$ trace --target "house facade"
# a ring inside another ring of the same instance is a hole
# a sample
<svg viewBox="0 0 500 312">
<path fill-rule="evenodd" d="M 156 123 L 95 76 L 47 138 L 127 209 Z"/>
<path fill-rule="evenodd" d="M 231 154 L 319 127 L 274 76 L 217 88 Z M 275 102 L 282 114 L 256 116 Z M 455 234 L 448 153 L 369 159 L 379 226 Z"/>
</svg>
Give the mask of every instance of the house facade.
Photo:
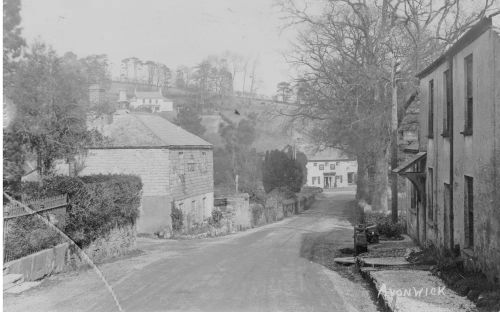
<svg viewBox="0 0 500 312">
<path fill-rule="evenodd" d="M 483 272 L 494 281 L 500 281 L 500 34 L 496 18 L 485 18 L 469 30 L 444 54 L 418 75 L 420 82 L 420 130 L 419 145 L 420 151 L 414 159 L 400 166 L 396 171 L 408 177 L 412 182 L 411 192 L 416 193 L 412 211 L 407 214 L 410 234 L 422 244 L 433 244 L 441 250 L 448 250 L 462 257 L 466 266 Z"/>
<path fill-rule="evenodd" d="M 356 184 L 357 165 L 357 161 L 343 156 L 340 151 L 333 149 L 329 149 L 321 152 L 308 155 L 308 161 L 306 165 L 307 173 L 307 186 L 318 187 L 325 189 L 331 189 L 351 186 Z"/>
<path fill-rule="evenodd" d="M 135 91 L 134 96 L 130 101 L 130 107 L 135 108 L 145 107 L 150 108 L 152 112 L 171 112 L 174 110 L 173 105 L 173 101 L 164 97 L 160 88 L 156 91 Z"/>
<path fill-rule="evenodd" d="M 184 225 L 189 228 L 196 223 L 201 223 L 210 216 L 213 209 L 213 156 L 211 144 L 156 115 L 144 113 L 132 113 L 125 110 L 119 110 L 112 116 L 112 120 L 106 119 L 100 119 L 88 125 L 109 138 L 111 142 L 104 147 L 89 147 L 86 156 L 81 160 L 82 168 L 78 175 L 103 174 L 130 174 L 137 175 L 141 178 L 143 185 L 143 191 L 141 212 L 137 225 L 138 232 L 147 233 L 152 233 L 171 227 L 171 210 L 174 205 L 183 211 L 184 219 Z"/>
</svg>

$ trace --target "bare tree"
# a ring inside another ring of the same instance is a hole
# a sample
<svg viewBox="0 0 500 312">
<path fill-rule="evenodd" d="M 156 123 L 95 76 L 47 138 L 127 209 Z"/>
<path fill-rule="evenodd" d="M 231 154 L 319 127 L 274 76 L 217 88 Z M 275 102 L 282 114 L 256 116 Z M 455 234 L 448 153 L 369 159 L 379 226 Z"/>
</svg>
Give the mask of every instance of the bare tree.
<svg viewBox="0 0 500 312">
<path fill-rule="evenodd" d="M 474 12 L 466 13 L 459 0 L 443 0 L 438 6 L 431 0 L 330 0 L 325 2 L 282 0 L 280 6 L 289 25 L 305 24 L 307 28 L 299 34 L 294 52 L 289 57 L 290 63 L 296 65 L 301 75 L 302 87 L 305 87 L 303 99 L 307 105 L 301 105 L 291 116 L 307 125 L 307 130 L 319 145 L 337 147 L 358 157 L 358 198 L 367 200 L 376 209 L 387 210 L 388 161 L 391 141 L 391 103 L 395 98 L 397 118 L 400 123 L 410 105 L 417 97 L 417 81 L 412 77 L 454 41 L 491 7 L 493 0 L 484 0 L 484 6 Z M 322 13 L 310 15 L 310 11 Z"/>
</svg>

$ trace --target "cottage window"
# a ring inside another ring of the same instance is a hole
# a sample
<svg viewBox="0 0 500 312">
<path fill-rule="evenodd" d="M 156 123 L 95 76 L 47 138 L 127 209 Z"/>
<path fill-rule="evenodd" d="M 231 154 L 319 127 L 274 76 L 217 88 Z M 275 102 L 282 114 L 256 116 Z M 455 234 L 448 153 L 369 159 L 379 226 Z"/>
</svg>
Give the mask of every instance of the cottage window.
<svg viewBox="0 0 500 312">
<path fill-rule="evenodd" d="M 464 222 L 465 244 L 465 248 L 472 248 L 474 245 L 474 217 L 473 194 L 473 178 L 465 175 L 464 191 Z"/>
<path fill-rule="evenodd" d="M 433 175 L 433 168 L 428 168 L 428 200 L 427 207 L 428 217 L 427 215 L 428 220 L 433 220 L 434 218 L 434 189 L 433 180 L 434 182 Z"/>
<path fill-rule="evenodd" d="M 446 70 L 443 75 L 445 93 L 444 100 L 445 98 L 443 117 L 443 130 L 442 137 L 449 137 L 451 133 L 452 113 L 453 98 L 452 89 L 452 78 L 450 70 Z"/>
<path fill-rule="evenodd" d="M 319 165 L 319 170 L 324 170 L 324 165 Z"/>
<path fill-rule="evenodd" d="M 349 172 L 347 176 L 348 182 L 348 184 L 353 184 L 354 182 L 354 174 L 353 172 Z"/>
<path fill-rule="evenodd" d="M 430 79 L 429 84 L 428 93 L 429 91 L 428 100 L 428 138 L 433 138 L 434 136 L 434 82 L 435 81 L 431 80 Z"/>
<path fill-rule="evenodd" d="M 330 164 L 330 170 L 335 170 L 335 164 Z"/>
<path fill-rule="evenodd" d="M 317 163 L 314 163 L 313 166 L 316 167 L 317 165 Z"/>
<path fill-rule="evenodd" d="M 464 59 L 465 75 L 465 121 L 464 130 L 461 134 L 467 135 L 471 135 L 473 127 L 473 59 L 471 54 Z"/>
</svg>

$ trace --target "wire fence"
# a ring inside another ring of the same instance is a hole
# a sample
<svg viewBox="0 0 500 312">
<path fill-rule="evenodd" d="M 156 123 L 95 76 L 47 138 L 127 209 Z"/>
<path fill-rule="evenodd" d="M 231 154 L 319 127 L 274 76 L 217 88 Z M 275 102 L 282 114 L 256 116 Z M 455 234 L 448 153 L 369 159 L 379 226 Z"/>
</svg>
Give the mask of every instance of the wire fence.
<svg viewBox="0 0 500 312">
<path fill-rule="evenodd" d="M 4 247 L 3 256 L 4 263 L 32 254 L 45 249 L 53 247 L 63 242 L 63 239 L 56 229 L 49 226 L 40 219 L 40 216 L 60 228 L 65 227 L 66 217 L 66 210 L 68 202 L 67 194 L 57 196 L 37 199 L 26 199 L 22 202 L 12 201 L 8 200 L 4 205 L 3 218 L 4 225 L 3 238 Z"/>
</svg>

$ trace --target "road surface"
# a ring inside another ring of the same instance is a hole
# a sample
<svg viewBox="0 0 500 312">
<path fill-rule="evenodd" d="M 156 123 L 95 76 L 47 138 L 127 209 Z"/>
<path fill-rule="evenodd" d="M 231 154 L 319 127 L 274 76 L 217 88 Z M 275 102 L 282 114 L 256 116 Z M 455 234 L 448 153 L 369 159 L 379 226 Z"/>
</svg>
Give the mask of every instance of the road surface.
<svg viewBox="0 0 500 312">
<path fill-rule="evenodd" d="M 138 255 L 103 264 L 99 267 L 116 294 L 123 311 L 377 311 L 377 307 L 373 301 L 369 288 L 360 281 L 325 267 L 319 263 L 331 260 L 333 249 L 352 246 L 352 226 L 349 221 L 352 217 L 349 202 L 353 200 L 353 193 L 338 192 L 321 194 L 312 208 L 299 215 L 262 227 L 219 238 L 188 240 L 164 240 L 140 239 L 139 248 L 145 252 Z M 4 311 L 119 311 L 110 293 L 92 270 L 57 275 L 47 279 L 39 286 L 18 295 L 4 295 Z"/>
</svg>

